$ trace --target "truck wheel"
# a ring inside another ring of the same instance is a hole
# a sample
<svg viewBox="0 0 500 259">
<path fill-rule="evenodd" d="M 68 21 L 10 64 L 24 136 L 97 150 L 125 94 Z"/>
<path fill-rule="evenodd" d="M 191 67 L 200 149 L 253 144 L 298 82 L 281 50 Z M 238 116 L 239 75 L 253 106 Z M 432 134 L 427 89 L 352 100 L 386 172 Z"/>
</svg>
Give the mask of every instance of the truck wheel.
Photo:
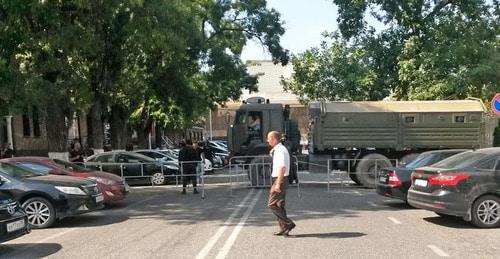
<svg viewBox="0 0 500 259">
<path fill-rule="evenodd" d="M 418 153 L 411 153 L 409 154 L 408 154 L 404 156 L 399 160 L 399 164 L 402 165 L 408 164 L 409 163 L 416 159 L 419 155 Z"/>
<path fill-rule="evenodd" d="M 272 185 L 271 172 L 271 164 L 272 162 L 270 157 L 256 157 L 251 159 L 250 163 L 248 167 L 248 176 L 252 187 L 266 187 Z"/>
<path fill-rule="evenodd" d="M 361 184 L 358 178 L 357 177 L 356 173 L 352 172 L 350 172 L 349 175 L 350 179 L 356 183 L 357 185 L 361 185 Z"/>
<path fill-rule="evenodd" d="M 392 165 L 387 157 L 377 153 L 373 153 L 367 155 L 363 157 L 356 168 L 356 176 L 364 187 L 375 188 L 376 181 L 375 177 L 380 169 L 386 167 L 391 167 Z"/>
</svg>

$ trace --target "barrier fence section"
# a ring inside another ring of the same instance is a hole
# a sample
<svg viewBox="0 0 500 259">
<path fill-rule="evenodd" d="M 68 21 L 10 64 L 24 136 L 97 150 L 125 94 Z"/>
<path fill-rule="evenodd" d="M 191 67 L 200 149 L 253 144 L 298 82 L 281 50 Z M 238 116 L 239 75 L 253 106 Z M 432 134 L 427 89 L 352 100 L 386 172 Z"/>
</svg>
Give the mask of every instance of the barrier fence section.
<svg viewBox="0 0 500 259">
<path fill-rule="evenodd" d="M 238 183 L 243 183 L 250 187 L 261 188 L 270 187 L 272 184 L 272 160 L 270 156 L 234 156 L 229 161 L 229 178 L 231 195 L 233 195 L 233 190 L 234 186 L 237 182 L 232 179 L 240 177 L 247 179 L 247 180 Z M 299 198 L 301 197 L 300 188 L 300 183 L 298 173 L 298 160 L 296 156 L 290 156 L 290 163 L 291 167 L 289 171 L 289 186 L 297 186 L 297 193 Z M 295 181 L 295 185 L 290 184 Z"/>
<path fill-rule="evenodd" d="M 176 186 L 179 186 L 179 177 L 182 181 L 184 177 L 195 176 L 197 182 L 201 184 L 201 188 L 202 198 L 205 198 L 204 178 L 205 170 L 204 164 L 200 161 L 183 161 L 175 164 L 158 161 L 160 162 L 138 163 L 140 162 L 135 163 L 99 162 L 86 162 L 81 164 L 86 168 L 112 173 L 119 176 L 123 179 L 149 179 L 151 186 L 162 185 L 169 182 L 169 179 L 175 178 Z M 192 164 L 194 169 L 195 173 L 185 173 L 184 169 L 188 164 Z"/>
<path fill-rule="evenodd" d="M 340 184 L 342 186 L 346 186 L 346 183 L 354 181 L 354 177 L 358 182 L 360 182 L 367 187 L 375 187 L 376 184 L 379 178 L 379 174 L 381 169 L 387 167 L 398 167 L 399 163 L 399 159 L 389 159 L 389 161 L 385 159 L 328 159 L 327 168 L 327 185 L 328 193 L 330 193 L 331 186 L 332 182 L 332 175 L 335 181 L 341 179 Z M 362 161 L 365 163 L 373 163 L 369 166 L 368 166 L 366 171 L 359 171 L 357 170 L 353 171 L 351 170 Z"/>
</svg>

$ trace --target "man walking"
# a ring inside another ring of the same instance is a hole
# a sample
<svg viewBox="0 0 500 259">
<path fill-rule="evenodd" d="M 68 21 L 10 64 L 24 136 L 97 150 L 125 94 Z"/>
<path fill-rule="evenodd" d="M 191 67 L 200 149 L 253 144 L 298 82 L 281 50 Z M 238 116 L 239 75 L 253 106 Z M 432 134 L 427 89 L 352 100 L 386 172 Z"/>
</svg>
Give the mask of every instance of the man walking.
<svg viewBox="0 0 500 259">
<path fill-rule="evenodd" d="M 292 220 L 287 217 L 285 206 L 285 200 L 288 183 L 288 178 L 290 170 L 290 156 L 285 146 L 280 143 L 281 135 L 278 131 L 271 131 L 267 136 L 267 141 L 272 148 L 270 152 L 273 161 L 272 168 L 272 172 L 273 184 L 272 184 L 269 196 L 268 206 L 276 217 L 277 216 L 280 230 L 272 234 L 277 235 L 281 235 L 285 237 L 289 237 L 289 232 L 296 226 Z"/>
<path fill-rule="evenodd" d="M 200 157 L 197 151 L 193 149 L 193 142 L 189 139 L 185 141 L 185 146 L 181 148 L 178 159 L 183 176 L 183 189 L 182 194 L 186 194 L 186 190 L 188 182 L 191 181 L 194 189 L 193 193 L 198 194 L 197 187 L 197 182 L 196 169 L 197 165 L 200 160 Z"/>
</svg>

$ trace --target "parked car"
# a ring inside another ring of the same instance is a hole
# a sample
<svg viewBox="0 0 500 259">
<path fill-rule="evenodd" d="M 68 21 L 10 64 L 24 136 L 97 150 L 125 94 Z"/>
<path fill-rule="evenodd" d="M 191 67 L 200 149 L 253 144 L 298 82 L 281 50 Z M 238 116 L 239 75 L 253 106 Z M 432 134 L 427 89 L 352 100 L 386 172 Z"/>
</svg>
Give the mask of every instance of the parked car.
<svg viewBox="0 0 500 259">
<path fill-rule="evenodd" d="M 127 182 L 135 181 L 133 182 L 151 183 L 155 185 L 161 185 L 167 183 L 174 178 L 168 177 L 179 174 L 178 164 L 165 163 L 137 153 L 126 151 L 114 151 L 112 152 L 106 152 L 94 155 L 88 158 L 85 163 L 86 167 L 98 170 L 109 172 L 127 179 Z"/>
<path fill-rule="evenodd" d="M 500 226 L 500 148 L 487 148 L 474 151 L 467 151 L 448 158 L 428 167 L 417 168 L 412 174 L 412 185 L 408 193 L 408 200 L 409 204 L 415 207 L 425 209 L 436 212 L 439 215 L 447 215 L 458 216 L 478 227 L 485 228 L 496 227 Z"/>
<path fill-rule="evenodd" d="M 0 163 L 0 192 L 10 195 L 18 201 L 27 214 L 29 224 L 34 228 L 44 228 L 49 227 L 58 219 L 85 213 L 102 208 L 104 197 L 95 182 L 77 177 L 53 175 L 38 172 L 19 166 L 6 163 Z"/>
<path fill-rule="evenodd" d="M 53 159 L 45 157 L 15 157 L 13 158 L 3 159 L 2 162 L 18 165 L 29 168 L 35 171 L 47 174 L 64 175 L 85 178 L 95 181 L 98 187 L 104 195 L 104 203 L 110 203 L 123 200 L 129 192 L 129 186 L 122 178 L 114 174 L 103 172 L 95 171 L 77 164 L 57 159 Z"/>
<path fill-rule="evenodd" d="M 381 195 L 402 200 L 407 202 L 407 194 L 411 184 L 411 174 L 415 168 L 427 166 L 431 165 L 449 157 L 468 150 L 464 149 L 452 149 L 450 150 L 440 150 L 424 152 L 419 155 L 413 161 L 400 167 L 394 167 L 382 168 L 378 176 L 378 179 L 376 187 L 376 192 Z"/>
<path fill-rule="evenodd" d="M 172 152 L 173 151 L 159 150 L 136 150 L 132 152 L 135 152 L 144 155 L 167 164 L 177 168 L 178 172 L 180 175 L 180 171 L 178 159 L 178 153 Z M 209 172 L 213 172 L 213 168 L 212 163 L 210 160 L 206 159 L 204 161 L 204 171 L 208 173 Z"/>
<path fill-rule="evenodd" d="M 0 192 L 0 243 L 14 239 L 29 233 L 30 231 L 27 215 L 17 201 L 10 196 Z M 0 178 L 0 186 L 4 184 L 4 183 Z"/>
</svg>

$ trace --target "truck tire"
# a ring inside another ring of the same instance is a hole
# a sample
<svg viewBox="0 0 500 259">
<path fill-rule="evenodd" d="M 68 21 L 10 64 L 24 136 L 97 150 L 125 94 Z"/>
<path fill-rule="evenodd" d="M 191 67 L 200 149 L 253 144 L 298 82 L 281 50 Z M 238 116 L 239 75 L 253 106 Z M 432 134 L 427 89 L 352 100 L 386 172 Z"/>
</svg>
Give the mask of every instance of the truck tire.
<svg viewBox="0 0 500 259">
<path fill-rule="evenodd" d="M 376 168 L 378 172 L 381 168 L 393 166 L 388 158 L 380 154 L 372 153 L 364 156 L 358 164 L 356 168 L 356 176 L 362 185 L 366 187 L 373 188 L 375 187 L 376 181 L 375 177 L 377 173 Z"/>
<path fill-rule="evenodd" d="M 272 162 L 270 157 L 256 157 L 251 159 L 250 163 L 248 167 L 248 171 L 247 171 L 250 183 L 252 187 L 266 187 L 272 185 L 271 170 L 271 164 Z"/>
<path fill-rule="evenodd" d="M 350 172 L 349 175 L 350 179 L 355 182 L 356 185 L 361 185 L 361 183 L 357 177 L 356 173 L 354 172 Z"/>
</svg>

